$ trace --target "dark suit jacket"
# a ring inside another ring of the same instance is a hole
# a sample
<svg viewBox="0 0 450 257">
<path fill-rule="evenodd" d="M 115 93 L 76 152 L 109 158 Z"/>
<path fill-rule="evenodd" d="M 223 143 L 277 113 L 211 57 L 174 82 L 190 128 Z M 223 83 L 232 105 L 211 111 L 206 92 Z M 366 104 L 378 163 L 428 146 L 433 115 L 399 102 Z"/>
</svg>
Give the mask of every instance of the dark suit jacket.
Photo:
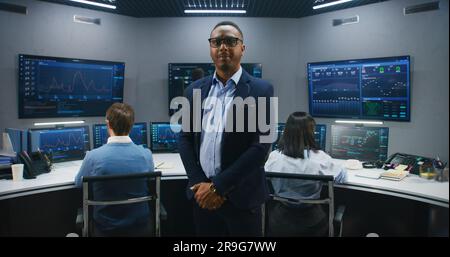
<svg viewBox="0 0 450 257">
<path fill-rule="evenodd" d="M 225 132 L 222 139 L 221 172 L 211 179 L 212 180 L 219 194 L 225 196 L 235 207 L 243 209 L 250 209 L 258 206 L 266 200 L 268 194 L 266 186 L 264 169 L 263 166 L 271 144 L 260 144 L 260 135 L 264 134 L 259 131 L 258 124 L 255 124 L 256 132 L 249 131 L 248 126 L 249 113 L 247 112 L 250 106 L 245 106 L 244 111 L 245 115 L 244 120 L 244 132 Z M 191 104 L 190 117 L 191 132 L 181 131 L 179 141 L 179 152 L 189 179 L 187 191 L 188 198 L 191 199 L 193 195 L 189 187 L 200 182 L 205 182 L 210 181 L 204 173 L 201 166 L 199 157 L 201 140 L 201 132 L 192 132 L 193 124 L 193 89 L 200 89 L 202 102 L 208 96 L 212 83 L 212 76 L 208 76 L 192 83 L 185 91 L 185 96 Z M 266 123 L 269 123 L 269 97 L 273 97 L 273 86 L 269 83 L 263 80 L 253 77 L 243 70 L 242 75 L 236 87 L 235 96 L 244 99 L 248 97 L 254 97 L 256 104 L 250 107 L 256 108 L 256 115 L 258 112 L 257 97 L 265 97 L 267 110 Z M 230 108 L 229 112 L 236 113 L 236 108 Z M 233 119 L 236 127 L 236 114 Z M 258 116 L 254 120 L 258 123 Z M 203 115 L 203 109 L 200 114 Z"/>
</svg>

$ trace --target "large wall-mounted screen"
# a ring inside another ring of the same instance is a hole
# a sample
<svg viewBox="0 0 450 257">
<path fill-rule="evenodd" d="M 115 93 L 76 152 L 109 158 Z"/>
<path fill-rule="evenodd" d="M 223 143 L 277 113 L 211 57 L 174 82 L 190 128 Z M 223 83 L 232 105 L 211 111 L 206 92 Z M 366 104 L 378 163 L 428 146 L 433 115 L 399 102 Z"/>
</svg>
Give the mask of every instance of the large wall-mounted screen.
<svg viewBox="0 0 450 257">
<path fill-rule="evenodd" d="M 398 57 L 392 57 L 365 59 L 308 63 L 307 68 L 309 95 L 309 110 L 311 115 L 315 117 L 346 118 L 403 121 L 410 121 L 410 56 L 400 56 Z"/>
<path fill-rule="evenodd" d="M 39 118 L 62 117 L 103 116 L 110 105 L 115 102 L 123 102 L 124 77 L 125 63 L 119 62 L 102 61 L 54 57 L 27 55 L 19 54 L 19 118 Z"/>
</svg>

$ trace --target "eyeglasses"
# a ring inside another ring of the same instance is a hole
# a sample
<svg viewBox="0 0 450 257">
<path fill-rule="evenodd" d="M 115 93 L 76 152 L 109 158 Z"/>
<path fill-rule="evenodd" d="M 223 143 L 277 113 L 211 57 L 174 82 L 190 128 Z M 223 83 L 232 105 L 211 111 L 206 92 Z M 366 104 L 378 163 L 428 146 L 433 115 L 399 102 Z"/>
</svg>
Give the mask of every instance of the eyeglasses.
<svg viewBox="0 0 450 257">
<path fill-rule="evenodd" d="M 239 38 L 233 37 L 226 37 L 222 38 L 209 38 L 208 40 L 212 48 L 218 48 L 223 44 L 224 44 L 228 47 L 234 47 L 238 44 L 238 40 L 239 41 L 243 42 L 243 40 Z"/>
</svg>

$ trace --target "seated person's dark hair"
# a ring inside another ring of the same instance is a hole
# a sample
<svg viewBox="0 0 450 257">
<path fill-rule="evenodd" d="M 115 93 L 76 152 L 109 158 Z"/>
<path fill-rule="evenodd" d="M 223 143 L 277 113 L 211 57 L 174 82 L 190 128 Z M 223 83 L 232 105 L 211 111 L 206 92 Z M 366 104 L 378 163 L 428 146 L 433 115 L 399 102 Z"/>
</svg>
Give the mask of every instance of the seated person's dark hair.
<svg viewBox="0 0 450 257">
<path fill-rule="evenodd" d="M 134 112 L 131 106 L 125 103 L 115 103 L 109 107 L 106 113 L 106 119 L 109 125 L 114 132 L 117 136 L 124 136 L 129 134 L 131 130 L 134 123 Z"/>
<path fill-rule="evenodd" d="M 192 71 L 192 81 L 195 81 L 204 77 L 204 72 L 202 68 L 197 68 Z"/>
<path fill-rule="evenodd" d="M 314 120 L 310 115 L 305 112 L 293 112 L 288 118 L 285 127 L 284 131 L 280 139 L 279 146 L 279 150 L 285 155 L 294 158 L 304 158 L 304 150 L 307 149 L 315 151 L 320 150 L 316 145 L 314 134 L 316 124 Z"/>
</svg>

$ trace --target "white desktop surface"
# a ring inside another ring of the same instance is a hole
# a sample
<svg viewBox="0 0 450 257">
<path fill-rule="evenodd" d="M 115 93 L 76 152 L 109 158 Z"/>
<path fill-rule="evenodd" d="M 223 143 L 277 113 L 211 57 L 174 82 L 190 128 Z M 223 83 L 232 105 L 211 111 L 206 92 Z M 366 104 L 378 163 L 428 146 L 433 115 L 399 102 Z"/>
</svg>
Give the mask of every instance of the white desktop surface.
<svg viewBox="0 0 450 257">
<path fill-rule="evenodd" d="M 82 160 L 72 161 L 57 163 L 53 164 L 51 172 L 39 175 L 34 179 L 25 179 L 21 181 L 4 180 L 0 180 L 0 200 L 8 198 L 36 193 L 45 192 L 70 188 L 74 188 L 74 180 L 82 164 Z M 184 178 L 187 176 L 179 154 L 174 153 L 160 154 L 155 153 L 153 157 L 155 165 L 164 162 L 160 169 L 156 170 L 162 172 L 162 179 L 174 179 L 182 177 Z"/>
<path fill-rule="evenodd" d="M 418 200 L 422 200 L 426 202 L 426 199 L 440 201 L 447 204 L 438 204 L 448 208 L 449 198 L 449 182 L 440 182 L 433 180 L 429 180 L 421 178 L 417 175 L 411 174 L 406 177 L 401 181 L 397 181 L 378 178 L 378 179 L 367 178 L 356 176 L 360 170 L 349 170 L 347 174 L 347 183 L 340 185 L 336 184 L 336 187 L 357 189 L 361 186 L 361 190 L 368 191 L 371 189 L 376 193 L 383 189 L 383 193 Z M 380 172 L 385 171 L 378 169 L 372 169 L 373 172 Z M 414 197 L 425 198 L 423 199 L 417 199 Z M 365 172 L 367 172 L 366 168 Z"/>
<path fill-rule="evenodd" d="M 347 174 L 347 182 L 343 184 L 336 184 L 336 187 L 353 189 L 401 197 L 439 205 L 448 208 L 449 200 L 449 182 L 439 182 L 432 180 L 423 179 L 416 175 L 410 175 L 400 181 L 394 181 L 383 179 L 375 179 L 356 176 L 361 170 L 349 170 Z M 16 182 L 11 180 L 0 180 L 0 200 L 30 194 L 64 189 L 74 187 L 74 179 L 81 165 L 82 160 L 60 163 L 55 163 L 54 167 L 50 173 L 39 175 L 36 179 L 24 180 Z M 173 179 L 186 178 L 186 173 L 179 154 L 175 153 L 160 154 L 156 153 L 153 157 L 156 166 L 162 162 L 161 168 L 156 170 L 162 172 L 162 179 Z M 373 169 L 362 169 L 365 171 L 381 172 L 381 170 Z"/>
<path fill-rule="evenodd" d="M 380 193 L 400 197 L 411 199 L 438 205 L 448 208 L 449 206 L 449 182 L 440 182 L 433 180 L 429 180 L 422 178 L 415 174 L 411 174 L 399 181 L 390 180 L 378 178 L 379 179 L 361 177 L 356 174 L 371 172 L 378 173 L 386 171 L 382 169 L 367 169 L 353 170 L 347 169 L 347 181 L 343 184 L 335 184 L 336 187 L 353 189 L 376 193 Z M 344 166 L 345 166 L 345 160 L 336 160 Z"/>
</svg>

